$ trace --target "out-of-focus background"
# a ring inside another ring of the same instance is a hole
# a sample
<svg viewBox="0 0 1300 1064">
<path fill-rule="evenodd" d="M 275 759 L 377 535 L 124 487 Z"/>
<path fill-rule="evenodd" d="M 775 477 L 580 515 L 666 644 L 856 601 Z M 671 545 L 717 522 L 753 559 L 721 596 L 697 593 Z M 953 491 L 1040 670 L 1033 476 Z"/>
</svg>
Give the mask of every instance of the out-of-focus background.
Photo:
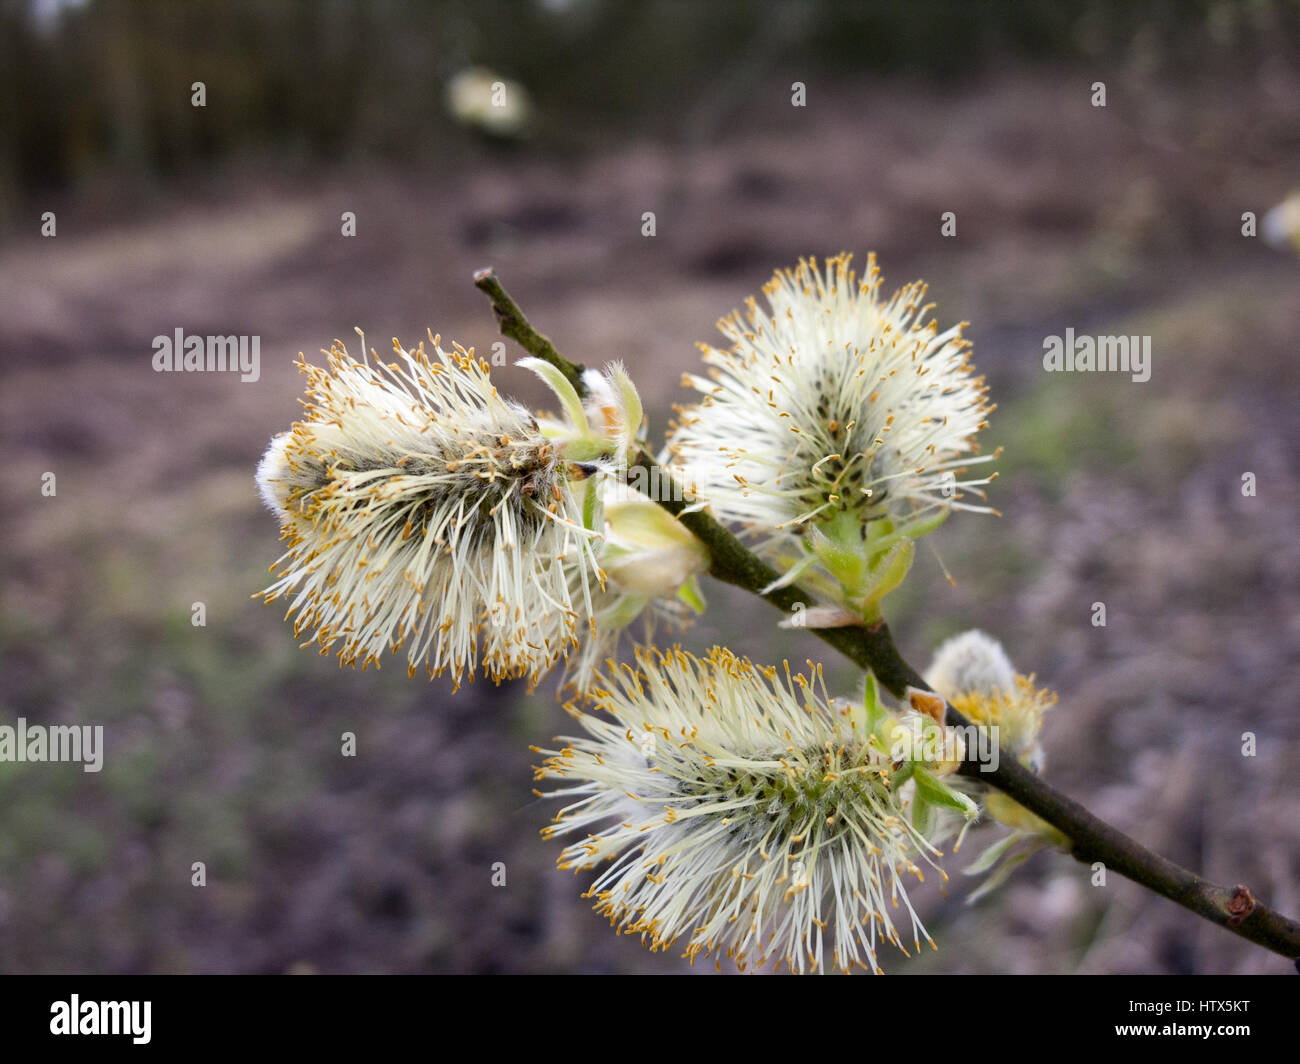
<svg viewBox="0 0 1300 1064">
<path fill-rule="evenodd" d="M 268 438 L 294 420 L 303 383 L 291 362 L 363 327 L 377 347 L 433 329 L 485 354 L 498 337 L 470 272 L 490 263 L 532 318 L 575 361 L 624 360 L 646 395 L 657 440 L 716 320 L 799 255 L 878 251 L 887 290 L 920 276 L 929 281 L 941 325 L 964 319 L 997 406 L 985 441 L 1006 447 L 991 498 L 1004 517 L 957 516 L 932 538 L 956 586 L 927 548 L 889 614 L 904 651 L 922 666 L 942 638 L 974 625 L 1002 637 L 1016 664 L 1062 694 L 1045 735 L 1050 780 L 1149 846 L 1295 914 L 1300 908 L 1300 579 L 1297 373 L 1300 259 L 1242 231 L 1300 185 L 1300 8 L 1292 1 L 1008 4 L 617 3 L 600 0 L 286 3 L 0 0 L 0 723 L 103 724 L 107 750 L 98 775 L 67 764 L 0 764 L 0 970 L 8 972 L 676 972 L 685 962 L 614 934 L 579 896 L 592 877 L 555 871 L 558 848 L 537 836 L 556 809 L 533 798 L 529 746 L 571 729 L 552 691 L 408 680 L 401 660 L 363 674 L 299 648 L 278 610 L 253 600 L 279 550 L 275 521 L 257 503 L 252 470 Z M 927 881 L 918 906 L 941 949 L 916 959 L 881 955 L 891 972 L 1278 972 L 1288 964 L 1115 877 L 1095 888 L 1084 865 L 1039 854 L 998 895 L 969 908 L 961 854 L 944 897 Z M 766 608 L 711 584 L 709 615 L 680 638 L 695 651 L 721 641 L 760 660 L 822 658 L 841 691 L 857 680 L 806 633 L 778 632 Z M 1152 337 L 1152 379 L 1043 372 L 1043 340 L 1066 330 Z M 260 336 L 261 377 L 154 373 L 152 338 L 175 332 Z M 524 370 L 499 370 L 501 388 L 537 398 Z M 485 108 L 483 96 L 499 80 L 508 106 Z M 357 735 L 357 757 L 340 756 L 344 731 Z"/>
</svg>

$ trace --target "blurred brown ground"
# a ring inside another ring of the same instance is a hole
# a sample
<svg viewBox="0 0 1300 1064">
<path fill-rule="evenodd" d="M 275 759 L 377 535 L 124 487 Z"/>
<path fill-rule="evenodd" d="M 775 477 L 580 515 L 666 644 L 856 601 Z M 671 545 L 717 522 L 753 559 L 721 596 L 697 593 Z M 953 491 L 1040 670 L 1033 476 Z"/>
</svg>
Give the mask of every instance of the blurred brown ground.
<svg viewBox="0 0 1300 1064">
<path fill-rule="evenodd" d="M 300 649 L 276 610 L 251 599 L 278 553 L 274 521 L 258 506 L 251 473 L 268 437 L 294 419 L 302 382 L 291 362 L 361 328 L 376 348 L 432 330 L 486 353 L 498 337 L 470 272 L 491 263 L 539 328 L 575 361 L 623 360 L 646 394 L 656 440 L 715 320 L 801 254 L 878 251 L 887 289 L 925 276 L 942 323 L 965 319 L 997 406 L 986 444 L 1007 446 L 992 497 L 1003 518 L 958 515 L 933 538 L 956 587 L 926 550 L 890 614 L 904 651 L 920 664 L 943 637 L 975 625 L 1002 637 L 1017 665 L 1062 694 L 1046 730 L 1049 779 L 1142 842 L 1220 882 L 1243 882 L 1284 912 L 1300 913 L 1300 658 L 1296 357 L 1300 264 L 1240 235 L 1242 211 L 1261 213 L 1300 180 L 1300 78 L 1292 65 L 1225 63 L 1190 79 L 1098 62 L 1000 68 L 950 84 L 779 67 L 754 74 L 728 127 L 702 140 L 619 133 L 574 154 L 456 142 L 441 165 L 350 162 L 298 181 L 242 165 L 140 192 L 120 211 L 84 197 L 61 200 L 57 239 L 17 236 L 0 249 L 0 482 L 3 486 L 0 716 L 106 725 L 106 767 L 0 765 L 0 971 L 237 971 L 671 972 L 685 963 L 614 935 L 579 895 L 591 878 L 555 871 L 556 848 L 537 837 L 555 808 L 532 798 L 529 747 L 571 726 L 550 692 L 408 681 L 400 661 L 362 675 Z M 1280 972 L 1290 966 L 1118 878 L 1094 889 L 1083 865 L 1040 854 L 998 894 L 972 909 L 955 859 L 946 900 L 927 882 L 919 908 L 941 949 L 917 959 L 883 958 L 893 972 Z M 710 613 L 681 639 L 697 651 L 718 640 L 759 659 L 823 657 L 819 644 L 713 584 Z M 1043 374 L 1043 336 L 1075 331 L 1153 336 L 1152 380 Z M 261 335 L 261 381 L 151 372 L 152 336 L 185 332 Z M 501 387 L 538 398 L 526 372 L 501 370 Z M 809 80 L 808 107 L 789 107 L 789 84 Z M 341 732 L 357 733 L 359 757 L 339 757 Z M 1089 106 L 1092 81 L 1107 81 L 1108 107 Z M 206 861 L 208 887 L 190 887 L 191 862 Z M 357 213 L 357 237 L 339 236 L 341 211 Z M 957 213 L 958 237 L 940 237 L 941 212 Z M 58 473 L 57 498 L 40 497 L 43 471 Z M 856 683 L 847 668 L 826 661 L 841 691 Z M 1258 736 L 1258 757 L 1241 757 L 1242 732 Z M 189 625 L 194 601 L 206 602 L 207 628 Z M 1107 603 L 1108 627 L 1089 624 L 1095 601 Z M 645 210 L 656 211 L 657 236 L 639 235 Z M 1258 495 L 1241 496 L 1242 472 L 1257 474 Z M 507 865 L 507 886 L 489 885 L 496 861 Z"/>
</svg>

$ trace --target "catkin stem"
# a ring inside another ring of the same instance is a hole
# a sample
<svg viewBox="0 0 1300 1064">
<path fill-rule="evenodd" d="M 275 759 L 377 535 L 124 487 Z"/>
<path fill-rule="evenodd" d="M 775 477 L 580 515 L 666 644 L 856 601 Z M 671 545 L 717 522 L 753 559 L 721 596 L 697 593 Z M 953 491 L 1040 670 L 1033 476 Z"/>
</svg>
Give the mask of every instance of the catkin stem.
<svg viewBox="0 0 1300 1064">
<path fill-rule="evenodd" d="M 1069 840 L 1072 855 L 1088 865 L 1096 862 L 1173 901 L 1204 918 L 1256 944 L 1292 960 L 1300 959 L 1300 924 L 1256 902 L 1247 886 L 1219 886 L 1151 851 L 1055 789 L 1012 757 L 1000 757 L 996 771 L 986 773 L 974 759 L 963 766 L 962 774 L 997 789 L 1059 830 Z M 710 575 L 756 594 L 789 615 L 800 604 L 811 607 L 816 597 L 794 584 L 762 594 L 780 575 L 750 551 L 730 531 L 704 511 L 683 512 L 689 504 L 669 473 L 643 450 L 632 463 L 664 488 L 656 501 L 674 515 L 710 550 Z M 900 653 L 885 622 L 873 626 L 809 629 L 818 637 L 874 676 L 894 697 L 904 698 L 908 688 L 932 690 Z M 474 284 L 489 297 L 502 334 L 560 370 L 582 396 L 586 392 L 581 376 L 584 368 L 569 361 L 531 325 L 490 268 L 475 272 Z M 945 712 L 949 725 L 964 726 L 969 722 L 950 705 Z"/>
</svg>

